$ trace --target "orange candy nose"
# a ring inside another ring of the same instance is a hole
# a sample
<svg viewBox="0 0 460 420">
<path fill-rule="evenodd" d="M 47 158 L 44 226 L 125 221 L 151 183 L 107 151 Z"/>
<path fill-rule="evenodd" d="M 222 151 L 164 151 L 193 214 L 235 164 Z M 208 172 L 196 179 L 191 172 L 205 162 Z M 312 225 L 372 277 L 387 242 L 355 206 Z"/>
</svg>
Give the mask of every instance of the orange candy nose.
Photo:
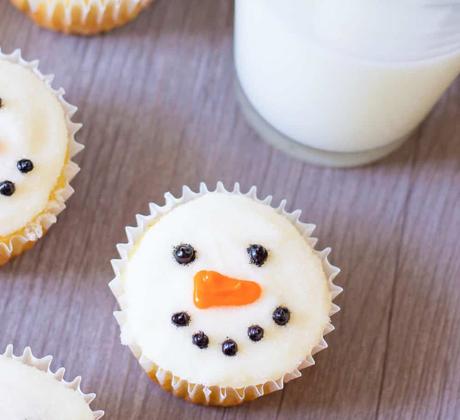
<svg viewBox="0 0 460 420">
<path fill-rule="evenodd" d="M 256 282 L 236 279 L 231 278 L 214 271 L 198 271 L 194 277 L 194 303 L 198 308 L 203 309 L 219 306 L 240 306 L 252 303 L 258 299 L 262 293 L 262 289 Z"/>
</svg>

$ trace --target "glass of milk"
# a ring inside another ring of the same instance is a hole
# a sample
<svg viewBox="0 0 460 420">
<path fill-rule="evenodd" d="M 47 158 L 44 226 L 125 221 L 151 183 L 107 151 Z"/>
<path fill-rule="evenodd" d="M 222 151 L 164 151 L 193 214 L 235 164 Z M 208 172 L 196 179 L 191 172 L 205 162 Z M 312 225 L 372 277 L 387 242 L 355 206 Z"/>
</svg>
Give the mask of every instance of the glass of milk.
<svg viewBox="0 0 460 420">
<path fill-rule="evenodd" d="M 335 166 L 354 166 L 371 162 L 385 156 L 403 143 L 427 115 L 443 93 L 460 72 L 460 0 L 235 0 L 235 62 L 237 71 L 239 97 L 243 110 L 249 121 L 264 138 L 294 155 L 314 163 Z"/>
</svg>

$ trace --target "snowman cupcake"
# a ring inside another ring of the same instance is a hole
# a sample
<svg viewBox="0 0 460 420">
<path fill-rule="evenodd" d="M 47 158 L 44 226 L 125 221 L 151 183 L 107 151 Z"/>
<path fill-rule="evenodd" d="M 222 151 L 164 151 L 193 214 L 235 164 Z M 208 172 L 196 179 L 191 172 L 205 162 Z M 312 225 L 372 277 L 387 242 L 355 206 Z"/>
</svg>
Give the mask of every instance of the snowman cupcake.
<svg viewBox="0 0 460 420">
<path fill-rule="evenodd" d="M 25 13 L 40 26 L 53 30 L 68 33 L 82 35 L 91 35 L 107 31 L 123 25 L 137 17 L 140 12 L 151 3 L 151 0 L 10 0 L 16 7 Z"/>
<path fill-rule="evenodd" d="M 64 91 L 51 89 L 52 76 L 45 77 L 38 71 L 38 62 L 29 63 L 23 60 L 18 50 L 8 56 L 0 52 L 0 265 L 29 248 L 39 239 L 56 220 L 56 216 L 65 208 L 65 201 L 73 192 L 69 183 L 80 168 L 70 160 L 83 147 L 75 142 L 74 135 L 80 126 L 71 122 L 71 117 L 77 109 L 63 100 Z"/>
<path fill-rule="evenodd" d="M 129 346 L 151 378 L 168 391 L 196 403 L 227 406 L 241 403 L 282 388 L 285 382 L 300 376 L 300 369 L 314 364 L 312 355 L 327 346 L 322 336 L 333 330 L 329 317 L 339 310 L 331 301 L 342 290 L 331 282 L 340 271 L 327 262 L 328 250 L 320 252 L 314 250 L 315 240 L 310 237 L 315 226 L 299 223 L 300 210 L 289 214 L 284 209 L 284 202 L 276 209 L 270 206 L 271 198 L 257 200 L 255 187 L 246 194 L 240 192 L 238 183 L 230 193 L 219 183 L 216 190 L 211 193 L 203 183 L 198 194 L 184 186 L 182 197 L 177 199 L 167 193 L 165 206 L 150 205 L 150 216 L 137 216 L 138 227 L 127 229 L 129 243 L 117 246 L 122 259 L 112 261 L 116 276 L 110 286 L 122 309 L 115 315 L 120 325 L 122 342 Z"/>
<path fill-rule="evenodd" d="M 103 417 L 103 411 L 92 411 L 89 405 L 95 399 L 95 394 L 83 394 L 80 388 L 81 377 L 78 377 L 69 383 L 63 379 L 65 371 L 62 367 L 55 374 L 49 369 L 52 360 L 50 356 L 40 359 L 34 358 L 30 348 L 26 348 L 22 356 L 14 356 L 12 346 L 8 346 L 6 352 L 0 356 L 0 419 L 12 420 L 97 420 Z"/>
</svg>

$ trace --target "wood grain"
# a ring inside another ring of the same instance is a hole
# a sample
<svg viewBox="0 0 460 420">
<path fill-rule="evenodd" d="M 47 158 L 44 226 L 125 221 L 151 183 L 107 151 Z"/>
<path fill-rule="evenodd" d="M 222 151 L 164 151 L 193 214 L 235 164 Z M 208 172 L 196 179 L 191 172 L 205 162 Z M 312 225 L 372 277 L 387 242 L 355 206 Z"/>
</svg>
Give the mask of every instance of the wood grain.
<svg viewBox="0 0 460 420">
<path fill-rule="evenodd" d="M 5 52 L 20 47 L 27 59 L 40 58 L 42 71 L 56 73 L 56 84 L 66 87 L 69 101 L 79 106 L 78 119 L 85 123 L 78 139 L 87 146 L 79 161 L 83 170 L 74 183 L 77 192 L 57 224 L 35 249 L 0 270 L 0 349 L 11 342 L 20 349 L 29 344 L 37 354 L 55 354 L 55 366 L 66 365 L 68 378 L 82 374 L 84 390 L 99 393 L 94 407 L 106 409 L 108 419 L 130 420 L 155 419 L 451 419 L 460 418 L 460 194 L 460 80 L 455 83 L 406 146 L 378 164 L 351 170 L 323 169 L 301 163 L 264 144 L 246 124 L 235 100 L 232 54 L 232 3 L 228 0 L 160 0 L 133 23 L 108 35 L 91 38 L 66 37 L 37 28 L 5 1 L 0 4 L 0 41 Z M 320 246 L 333 246 L 333 261 L 344 269 L 339 282 L 347 290 L 338 302 L 344 310 L 334 319 L 337 331 L 329 336 L 330 349 L 317 356 L 317 366 L 306 370 L 302 378 L 289 384 L 284 391 L 234 409 L 199 408 L 176 399 L 151 384 L 127 349 L 120 345 L 118 328 L 111 312 L 117 307 L 107 285 L 112 276 L 109 260 L 116 256 L 115 244 L 125 239 L 123 227 L 134 222 L 134 214 L 146 211 L 149 200 L 161 202 L 164 191 L 179 192 L 183 183 L 196 187 L 201 180 L 213 184 L 219 179 L 229 184 L 239 180 L 245 188 L 257 183 L 262 193 L 288 199 L 290 208 L 302 208 L 304 220 L 317 223 Z"/>
</svg>

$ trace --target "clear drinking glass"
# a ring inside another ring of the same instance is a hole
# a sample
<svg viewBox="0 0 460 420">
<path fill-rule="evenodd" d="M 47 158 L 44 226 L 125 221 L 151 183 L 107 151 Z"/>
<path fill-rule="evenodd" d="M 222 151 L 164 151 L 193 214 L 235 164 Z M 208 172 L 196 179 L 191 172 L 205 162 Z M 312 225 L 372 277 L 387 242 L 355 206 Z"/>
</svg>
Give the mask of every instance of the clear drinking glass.
<svg viewBox="0 0 460 420">
<path fill-rule="evenodd" d="M 370 162 L 382 157 L 400 146 L 427 115 L 443 93 L 460 72 L 460 0 L 235 0 L 235 61 L 239 85 L 239 98 L 243 109 L 251 124 L 269 141 L 295 155 L 315 163 L 336 166 L 353 166 Z"/>
</svg>

